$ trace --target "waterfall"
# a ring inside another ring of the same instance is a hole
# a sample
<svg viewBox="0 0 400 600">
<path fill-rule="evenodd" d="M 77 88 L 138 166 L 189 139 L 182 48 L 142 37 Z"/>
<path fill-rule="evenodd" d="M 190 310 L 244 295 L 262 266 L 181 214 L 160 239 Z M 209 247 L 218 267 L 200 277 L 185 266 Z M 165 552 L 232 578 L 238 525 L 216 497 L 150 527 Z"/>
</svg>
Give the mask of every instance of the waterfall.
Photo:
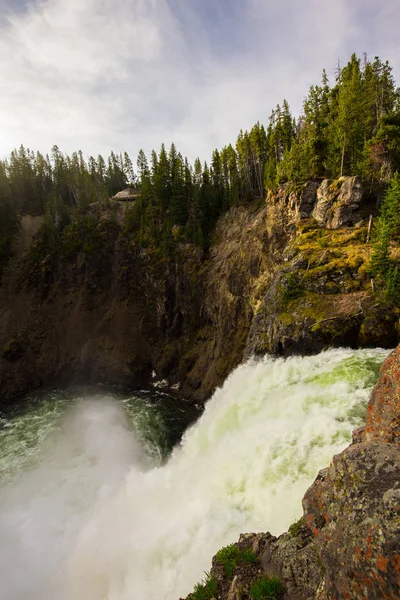
<svg viewBox="0 0 400 600">
<path fill-rule="evenodd" d="M 370 392 L 387 350 L 328 350 L 314 357 L 251 361 L 238 367 L 209 401 L 203 414 L 185 433 L 183 439 L 166 461 L 159 460 L 144 442 L 138 423 L 134 423 L 122 404 L 110 398 L 79 400 L 50 423 L 45 420 L 47 435 L 37 443 L 38 450 L 31 460 L 26 461 L 27 447 L 18 436 L 12 421 L 2 430 L 1 445 L 11 439 L 12 457 L 21 452 L 25 462 L 0 488 L 0 570 L 2 596 L 7 600 L 176 600 L 188 594 L 210 566 L 212 555 L 222 546 L 236 540 L 241 532 L 270 531 L 277 536 L 302 515 L 301 498 L 320 468 L 327 466 L 333 455 L 349 444 L 352 429 L 362 424 Z M 40 416 L 36 408 L 26 418 L 30 428 Z"/>
</svg>

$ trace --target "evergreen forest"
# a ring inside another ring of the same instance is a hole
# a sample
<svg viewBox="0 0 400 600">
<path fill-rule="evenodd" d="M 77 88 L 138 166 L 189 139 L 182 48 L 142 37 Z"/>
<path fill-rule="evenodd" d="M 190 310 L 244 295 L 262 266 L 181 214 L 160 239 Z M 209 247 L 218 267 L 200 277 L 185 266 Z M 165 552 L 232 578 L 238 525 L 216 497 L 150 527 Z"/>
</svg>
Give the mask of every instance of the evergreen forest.
<svg viewBox="0 0 400 600">
<path fill-rule="evenodd" d="M 48 251 L 73 227 L 93 228 L 93 207 L 111 207 L 114 195 L 127 187 L 136 191 L 136 200 L 126 206 L 124 227 L 137 243 L 154 249 L 162 255 L 169 255 L 177 242 L 191 242 L 206 250 L 218 218 L 232 206 L 263 199 L 266 189 L 275 189 L 286 181 L 295 186 L 311 179 L 337 178 L 343 175 L 358 175 L 370 187 L 383 186 L 387 190 L 375 236 L 375 248 L 371 264 L 371 275 L 388 277 L 389 283 L 398 277 L 397 266 L 392 264 L 389 249 L 391 242 L 400 238 L 400 182 L 397 173 L 400 169 L 400 93 L 394 80 L 391 66 L 376 56 L 373 60 L 353 54 L 346 66 L 336 66 L 332 82 L 324 69 L 320 83 L 311 86 L 299 117 L 294 117 L 286 99 L 272 111 L 266 124 L 256 123 L 250 131 L 240 131 L 235 143 L 214 150 L 208 163 L 197 158 L 192 165 L 172 143 L 169 147 L 162 146 L 148 157 L 140 150 L 134 162 L 127 153 L 85 158 L 80 150 L 67 156 L 55 145 L 47 156 L 21 146 L 12 151 L 10 157 L 0 162 L 0 270 L 12 253 L 13 240 L 21 214 L 46 215 L 41 237 Z"/>
</svg>

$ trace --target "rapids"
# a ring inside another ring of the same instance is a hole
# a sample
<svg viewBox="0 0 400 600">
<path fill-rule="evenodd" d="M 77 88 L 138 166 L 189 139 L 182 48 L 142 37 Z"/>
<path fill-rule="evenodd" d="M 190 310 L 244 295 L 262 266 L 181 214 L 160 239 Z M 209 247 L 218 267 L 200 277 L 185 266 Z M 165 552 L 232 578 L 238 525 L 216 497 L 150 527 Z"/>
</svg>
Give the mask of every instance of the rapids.
<svg viewBox="0 0 400 600">
<path fill-rule="evenodd" d="M 327 466 L 333 455 L 349 444 L 352 429 L 362 424 L 369 395 L 387 350 L 331 350 L 312 357 L 251 361 L 237 368 L 207 404 L 203 415 L 190 427 L 168 458 L 168 430 L 177 418 L 163 419 L 154 404 L 137 399 L 122 402 L 114 397 L 78 398 L 71 402 L 51 396 L 22 413 L 2 419 L 0 431 L 0 561 L 1 597 L 7 600 L 175 600 L 187 594 L 210 566 L 212 556 L 219 547 L 236 540 L 242 531 L 270 531 L 277 536 L 301 516 L 301 498 L 320 468 Z"/>
</svg>

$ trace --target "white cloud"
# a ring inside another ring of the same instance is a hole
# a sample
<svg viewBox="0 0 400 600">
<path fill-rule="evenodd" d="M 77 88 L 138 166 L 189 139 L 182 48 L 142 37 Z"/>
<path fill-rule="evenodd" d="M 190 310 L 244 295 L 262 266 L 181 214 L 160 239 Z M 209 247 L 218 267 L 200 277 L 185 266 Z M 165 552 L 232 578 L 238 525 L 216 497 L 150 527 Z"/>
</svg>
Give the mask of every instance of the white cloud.
<svg viewBox="0 0 400 600">
<path fill-rule="evenodd" d="M 234 141 L 239 129 L 250 127 L 255 120 L 267 121 L 270 110 L 285 97 L 298 111 L 310 84 L 315 82 L 324 66 L 331 75 L 339 57 L 343 63 L 351 51 L 375 53 L 394 62 L 399 54 L 395 23 L 399 23 L 400 11 L 395 0 L 389 0 L 380 8 L 371 0 L 338 0 L 334 3 L 320 0 L 273 0 L 203 0 L 200 13 L 198 0 L 48 0 L 29 4 L 26 10 L 12 13 L 2 23 L 0 34 L 0 156 L 20 144 L 46 151 L 55 143 L 68 152 L 79 148 L 91 154 L 128 150 L 134 157 L 141 146 L 147 151 L 174 140 L 180 150 L 193 158 L 198 154 L 207 159 L 213 147 Z"/>
</svg>

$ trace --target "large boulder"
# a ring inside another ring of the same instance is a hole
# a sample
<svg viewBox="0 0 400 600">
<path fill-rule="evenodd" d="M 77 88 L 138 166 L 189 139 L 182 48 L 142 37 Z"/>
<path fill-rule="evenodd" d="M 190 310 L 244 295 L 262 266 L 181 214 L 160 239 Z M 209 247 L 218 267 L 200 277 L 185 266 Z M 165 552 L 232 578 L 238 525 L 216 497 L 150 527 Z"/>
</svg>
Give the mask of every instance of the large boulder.
<svg viewBox="0 0 400 600">
<path fill-rule="evenodd" d="M 312 213 L 313 218 L 322 226 L 331 229 L 337 229 L 344 226 L 353 226 L 359 223 L 362 219 L 362 211 L 361 204 L 363 196 L 363 191 L 361 182 L 358 177 L 342 177 L 337 180 L 333 181 L 327 179 L 323 181 L 317 190 L 317 200 Z"/>
</svg>

